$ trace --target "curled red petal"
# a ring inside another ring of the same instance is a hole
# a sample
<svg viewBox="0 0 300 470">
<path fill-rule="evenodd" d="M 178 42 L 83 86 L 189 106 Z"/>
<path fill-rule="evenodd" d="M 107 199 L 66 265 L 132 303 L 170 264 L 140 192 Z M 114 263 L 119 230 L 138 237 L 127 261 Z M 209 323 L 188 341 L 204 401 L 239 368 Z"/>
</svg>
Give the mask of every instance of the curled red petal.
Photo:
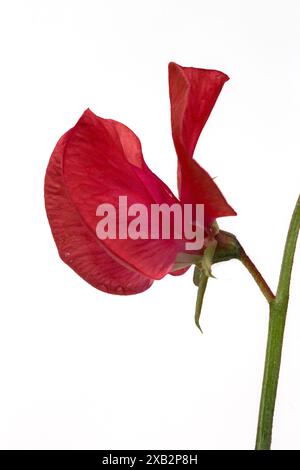
<svg viewBox="0 0 300 470">
<path fill-rule="evenodd" d="M 192 158 L 194 150 L 201 132 L 211 112 L 224 84 L 230 78 L 225 74 L 217 70 L 200 69 L 189 67 L 182 67 L 172 62 L 169 65 L 169 86 L 171 109 L 171 117 L 172 133 L 175 146 L 179 159 L 186 158 Z"/>
<path fill-rule="evenodd" d="M 88 109 L 81 117 L 76 125 L 71 131 L 63 156 L 63 175 L 68 193 L 81 218 L 88 228 L 94 235 L 99 219 L 96 214 L 97 207 L 101 204 L 108 203 L 117 208 L 119 203 L 119 196 L 126 196 L 128 207 L 135 203 L 143 204 L 148 210 L 150 216 L 150 205 L 165 203 L 169 205 L 179 202 L 164 183 L 150 171 L 143 159 L 139 141 L 135 134 L 122 124 L 115 121 L 99 118 Z M 172 239 L 120 239 L 117 235 L 116 239 L 107 238 L 101 241 L 107 251 L 125 266 L 138 272 L 152 279 L 160 279 L 171 270 L 178 252 L 183 250 L 183 241 Z"/>
<path fill-rule="evenodd" d="M 169 81 L 171 112 L 172 135 L 178 158 L 178 185 L 180 198 L 183 203 L 193 203 L 204 204 L 206 225 L 218 217 L 236 215 L 236 213 L 228 203 L 215 182 L 207 172 L 192 159 L 195 147 L 201 132 L 211 112 L 225 82 L 229 79 L 227 75 L 219 71 L 180 66 L 174 63 L 169 63 Z"/>
<path fill-rule="evenodd" d="M 90 284 L 96 288 L 109 293 L 127 295 L 143 292 L 151 286 L 152 280 L 138 273 L 123 266 L 109 255 L 94 234 L 86 227 L 74 205 L 67 195 L 62 173 L 62 158 L 66 144 L 70 136 L 70 130 L 58 142 L 53 152 L 46 172 L 45 183 L 45 202 L 47 214 L 53 235 L 61 258 L 67 264 L 80 276 Z"/>
</svg>

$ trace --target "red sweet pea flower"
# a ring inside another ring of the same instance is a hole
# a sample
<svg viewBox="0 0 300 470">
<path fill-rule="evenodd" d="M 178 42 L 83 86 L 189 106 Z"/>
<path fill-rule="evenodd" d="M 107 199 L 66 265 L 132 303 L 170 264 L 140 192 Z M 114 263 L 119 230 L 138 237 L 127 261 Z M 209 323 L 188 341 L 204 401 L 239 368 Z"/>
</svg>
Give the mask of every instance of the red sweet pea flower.
<svg viewBox="0 0 300 470">
<path fill-rule="evenodd" d="M 169 204 L 179 203 L 205 204 L 205 226 L 207 231 L 217 217 L 235 215 L 234 211 L 228 204 L 212 178 L 192 158 L 198 138 L 221 90 L 228 77 L 222 72 L 184 67 L 171 63 L 169 67 L 169 76 L 172 134 L 178 158 L 179 201 L 171 191 L 148 167 L 143 158 L 140 141 L 131 130 L 119 122 L 98 117 L 89 110 L 85 111 L 75 126 L 60 139 L 52 153 L 45 177 L 45 205 L 53 236 L 62 260 L 91 285 L 101 290 L 115 294 L 132 294 L 141 292 L 149 288 L 155 279 L 160 279 L 169 273 L 180 274 L 186 270 L 174 271 L 174 265 L 177 255 L 185 251 L 183 239 L 123 239 L 119 238 L 100 240 L 96 235 L 97 221 L 96 208 L 102 203 L 109 203 L 117 207 L 119 195 L 127 195 L 128 206 L 137 202 L 149 207 L 153 204 Z"/>
</svg>

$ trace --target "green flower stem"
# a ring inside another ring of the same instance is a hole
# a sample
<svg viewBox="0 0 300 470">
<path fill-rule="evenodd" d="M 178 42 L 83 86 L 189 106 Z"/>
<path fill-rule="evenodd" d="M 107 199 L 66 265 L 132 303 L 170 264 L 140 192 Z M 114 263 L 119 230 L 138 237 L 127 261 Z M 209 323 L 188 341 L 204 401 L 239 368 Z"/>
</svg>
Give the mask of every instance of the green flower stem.
<svg viewBox="0 0 300 470">
<path fill-rule="evenodd" d="M 292 217 L 286 241 L 277 291 L 275 299 L 270 299 L 269 303 L 270 307 L 270 311 L 268 337 L 266 352 L 264 373 L 260 405 L 258 424 L 256 442 L 256 450 L 269 450 L 271 446 L 273 420 L 276 397 L 280 368 L 285 324 L 288 305 L 291 274 L 294 256 L 300 225 L 300 197 L 299 197 Z"/>
<path fill-rule="evenodd" d="M 263 294 L 269 303 L 275 299 L 275 296 L 266 282 L 254 264 L 251 260 L 246 254 L 242 248 L 241 250 L 239 259 L 247 269 L 254 279 Z"/>
</svg>

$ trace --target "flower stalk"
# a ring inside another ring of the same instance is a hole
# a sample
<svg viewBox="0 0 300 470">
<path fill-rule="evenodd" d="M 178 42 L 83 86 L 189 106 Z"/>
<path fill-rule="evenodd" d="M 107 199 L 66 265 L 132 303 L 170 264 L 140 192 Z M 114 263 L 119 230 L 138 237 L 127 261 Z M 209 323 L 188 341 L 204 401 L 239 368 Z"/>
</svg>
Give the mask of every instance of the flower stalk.
<svg viewBox="0 0 300 470">
<path fill-rule="evenodd" d="M 240 255 L 240 260 L 252 276 L 269 304 L 271 302 L 275 299 L 275 296 L 263 277 L 259 271 L 251 260 L 247 255 L 243 249 L 242 248 Z"/>
<path fill-rule="evenodd" d="M 269 450 L 271 447 L 273 420 L 280 368 L 284 334 L 289 297 L 290 283 L 295 250 L 300 226 L 300 195 L 293 213 L 287 237 L 282 262 L 281 269 L 277 291 L 275 299 L 269 299 L 270 310 L 268 336 L 266 352 L 264 373 L 260 404 L 256 443 L 256 450 Z"/>
</svg>

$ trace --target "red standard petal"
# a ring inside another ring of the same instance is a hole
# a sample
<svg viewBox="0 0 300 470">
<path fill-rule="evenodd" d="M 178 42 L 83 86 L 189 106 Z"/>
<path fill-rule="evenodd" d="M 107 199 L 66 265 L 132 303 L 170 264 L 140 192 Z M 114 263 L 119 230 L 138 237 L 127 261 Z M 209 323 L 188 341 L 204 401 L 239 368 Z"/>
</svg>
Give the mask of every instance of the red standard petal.
<svg viewBox="0 0 300 470">
<path fill-rule="evenodd" d="M 59 140 L 51 157 L 47 170 L 45 180 L 45 201 L 47 214 L 53 235 L 60 255 L 63 261 L 85 280 L 96 288 L 114 294 L 133 294 L 141 292 L 149 288 L 153 281 L 138 273 L 128 269 L 112 258 L 105 250 L 95 235 L 87 228 L 67 194 L 62 174 L 62 158 L 67 141 L 70 136 L 70 131 Z"/>
<path fill-rule="evenodd" d="M 172 134 L 179 162 L 178 169 L 178 182 L 180 198 L 183 203 L 196 203 L 205 205 L 205 216 L 207 225 L 217 217 L 235 215 L 237 214 L 227 202 L 216 184 L 209 174 L 192 159 L 195 147 L 201 132 L 208 118 L 224 84 L 230 78 L 222 72 L 214 70 L 198 69 L 190 67 L 182 67 L 174 63 L 169 63 L 169 80 Z"/>
<path fill-rule="evenodd" d="M 142 204 L 148 211 L 149 216 L 148 223 L 150 223 L 150 205 L 165 203 L 169 205 L 179 202 L 165 184 L 149 170 L 143 159 L 139 140 L 132 131 L 120 123 L 98 117 L 88 109 L 72 130 L 65 149 L 63 159 L 63 175 L 68 193 L 81 218 L 93 235 L 100 218 L 96 215 L 97 207 L 103 204 L 110 204 L 118 209 L 120 196 L 127 196 L 127 207 L 136 204 Z M 106 250 L 126 267 L 133 269 L 145 276 L 154 279 L 160 279 L 171 270 L 178 252 L 183 250 L 183 241 L 172 239 L 121 239 L 118 232 L 119 226 L 117 221 L 116 239 L 108 238 L 101 241 Z"/>
</svg>

